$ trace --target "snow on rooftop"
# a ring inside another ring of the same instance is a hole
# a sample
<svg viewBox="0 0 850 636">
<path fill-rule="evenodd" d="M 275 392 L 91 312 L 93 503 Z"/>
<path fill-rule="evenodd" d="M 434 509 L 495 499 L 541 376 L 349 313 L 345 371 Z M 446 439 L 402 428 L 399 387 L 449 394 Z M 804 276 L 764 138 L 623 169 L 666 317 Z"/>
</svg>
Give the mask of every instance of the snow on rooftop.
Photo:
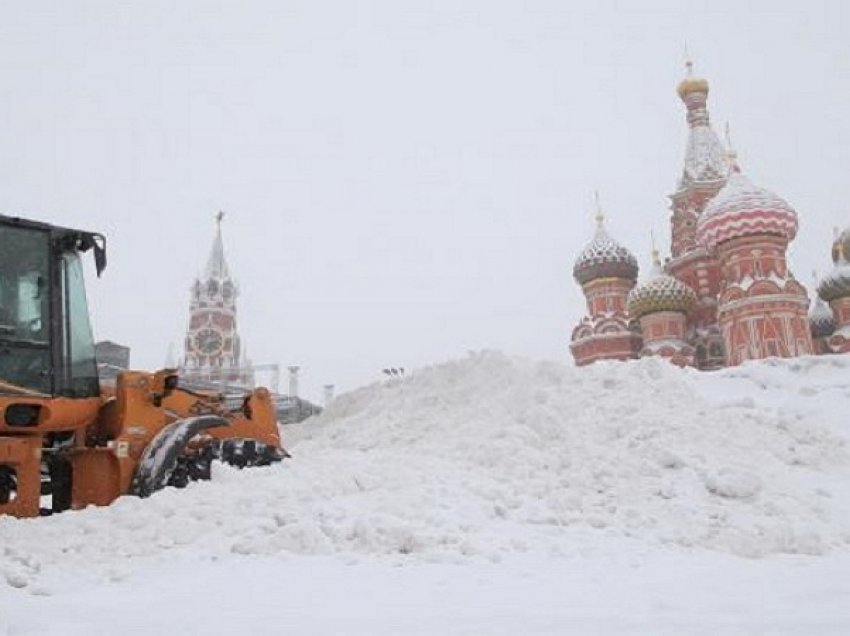
<svg viewBox="0 0 850 636">
<path fill-rule="evenodd" d="M 693 126 L 689 131 L 686 147 L 683 172 L 679 184 L 680 189 L 686 188 L 690 183 L 714 182 L 726 178 L 728 171 L 726 152 L 716 133 L 708 124 Z"/>
</svg>

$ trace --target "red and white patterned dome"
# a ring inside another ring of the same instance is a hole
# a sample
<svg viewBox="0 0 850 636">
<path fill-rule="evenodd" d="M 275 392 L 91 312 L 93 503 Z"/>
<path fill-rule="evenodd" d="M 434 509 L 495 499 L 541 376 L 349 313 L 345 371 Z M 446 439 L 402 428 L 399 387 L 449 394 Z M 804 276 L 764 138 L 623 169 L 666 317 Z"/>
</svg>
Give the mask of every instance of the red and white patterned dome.
<svg viewBox="0 0 850 636">
<path fill-rule="evenodd" d="M 786 201 L 770 191 L 754 185 L 741 172 L 733 172 L 729 177 L 725 186 L 708 204 L 699 219 L 697 226 L 697 240 L 710 249 L 726 241 L 741 237 L 763 234 L 778 235 L 790 241 L 796 234 L 798 227 L 797 213 Z"/>
</svg>

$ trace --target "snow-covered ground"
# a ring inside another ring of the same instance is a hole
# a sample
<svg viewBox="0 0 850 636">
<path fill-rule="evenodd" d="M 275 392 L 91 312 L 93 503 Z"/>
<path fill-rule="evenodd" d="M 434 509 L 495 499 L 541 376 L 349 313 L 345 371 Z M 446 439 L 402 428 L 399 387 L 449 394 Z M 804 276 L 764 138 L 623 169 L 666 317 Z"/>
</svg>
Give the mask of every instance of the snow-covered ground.
<svg viewBox="0 0 850 636">
<path fill-rule="evenodd" d="M 294 459 L 273 467 L 242 472 L 220 466 L 211 482 L 159 493 L 146 501 L 125 497 L 113 506 L 34 520 L 0 519 L 0 634 L 297 633 L 347 634 L 850 633 L 850 356 L 762 362 L 711 374 L 676 369 L 659 360 L 598 364 L 581 369 L 484 352 L 342 395 L 321 417 L 285 429 Z"/>
</svg>

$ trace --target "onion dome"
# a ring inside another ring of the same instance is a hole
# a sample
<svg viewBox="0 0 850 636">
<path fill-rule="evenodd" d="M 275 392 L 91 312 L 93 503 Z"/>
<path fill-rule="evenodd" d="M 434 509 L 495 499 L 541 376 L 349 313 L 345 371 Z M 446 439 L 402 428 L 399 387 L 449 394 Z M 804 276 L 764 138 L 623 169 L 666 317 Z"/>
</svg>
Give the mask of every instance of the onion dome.
<svg viewBox="0 0 850 636">
<path fill-rule="evenodd" d="M 812 308 L 809 313 L 809 322 L 812 336 L 816 338 L 830 336 L 834 331 L 836 326 L 833 313 L 823 300 L 819 297 L 815 297 Z"/>
<path fill-rule="evenodd" d="M 835 264 L 831 272 L 823 278 L 818 288 L 818 294 L 824 301 L 829 302 L 833 300 L 850 296 L 850 227 L 835 238 L 832 249 L 833 260 Z"/>
<path fill-rule="evenodd" d="M 697 302 L 696 294 L 689 286 L 677 279 L 663 272 L 656 250 L 653 254 L 654 266 L 649 280 L 633 289 L 628 295 L 628 310 L 630 318 L 637 319 L 648 314 L 660 312 L 679 312 L 687 314 Z"/>
<path fill-rule="evenodd" d="M 839 259 L 843 257 L 846 261 L 850 262 L 850 228 L 848 228 L 839 234 L 836 227 L 835 234 L 835 238 L 832 247 L 832 259 L 834 263 L 837 263 Z"/>
<path fill-rule="evenodd" d="M 639 269 L 636 258 L 629 250 L 616 241 L 608 234 L 603 225 L 604 217 L 600 209 L 596 211 L 597 228 L 593 239 L 584 249 L 574 263 L 573 276 L 580 285 L 602 278 L 618 278 L 636 281 Z"/>
<path fill-rule="evenodd" d="M 697 240 L 711 249 L 728 240 L 741 237 L 768 234 L 781 236 L 790 241 L 796 234 L 798 227 L 797 215 L 794 209 L 784 200 L 769 190 L 754 185 L 740 172 L 733 170 L 724 187 L 708 204 L 699 219 L 697 227 Z"/>
<path fill-rule="evenodd" d="M 707 79 L 699 78 L 693 76 L 693 64 L 689 59 L 686 63 L 687 75 L 679 84 L 677 88 L 677 93 L 682 100 L 686 100 L 687 96 L 693 93 L 701 93 L 707 96 L 709 89 L 709 85 Z"/>
<path fill-rule="evenodd" d="M 811 334 L 813 338 L 829 337 L 834 332 L 836 324 L 832 310 L 816 293 L 808 316 Z M 815 287 L 817 287 L 817 272 L 813 272 L 813 279 Z"/>
</svg>

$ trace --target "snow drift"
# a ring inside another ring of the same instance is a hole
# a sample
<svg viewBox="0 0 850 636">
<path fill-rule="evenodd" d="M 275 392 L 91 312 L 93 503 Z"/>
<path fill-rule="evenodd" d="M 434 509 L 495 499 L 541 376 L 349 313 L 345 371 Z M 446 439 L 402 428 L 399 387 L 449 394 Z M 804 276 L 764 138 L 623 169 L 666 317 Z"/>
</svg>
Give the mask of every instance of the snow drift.
<svg viewBox="0 0 850 636">
<path fill-rule="evenodd" d="M 111 506 L 33 520 L 0 519 L 0 571 L 9 585 L 47 594 L 60 578 L 123 579 L 141 563 L 153 560 L 218 559 L 227 554 L 337 554 L 350 561 L 376 555 L 404 561 L 497 561 L 509 553 L 574 554 L 610 535 L 655 545 L 716 550 L 753 558 L 772 553 L 820 554 L 850 546 L 850 454 L 841 418 L 850 400 L 850 357 L 812 358 L 755 364 L 711 374 L 678 369 L 658 360 L 598 364 L 582 369 L 485 352 L 342 395 L 322 416 L 287 429 L 294 458 L 274 467 L 244 471 L 218 467 L 211 482 L 194 484 L 182 492 L 170 488 L 143 501 L 126 496 Z"/>
</svg>

